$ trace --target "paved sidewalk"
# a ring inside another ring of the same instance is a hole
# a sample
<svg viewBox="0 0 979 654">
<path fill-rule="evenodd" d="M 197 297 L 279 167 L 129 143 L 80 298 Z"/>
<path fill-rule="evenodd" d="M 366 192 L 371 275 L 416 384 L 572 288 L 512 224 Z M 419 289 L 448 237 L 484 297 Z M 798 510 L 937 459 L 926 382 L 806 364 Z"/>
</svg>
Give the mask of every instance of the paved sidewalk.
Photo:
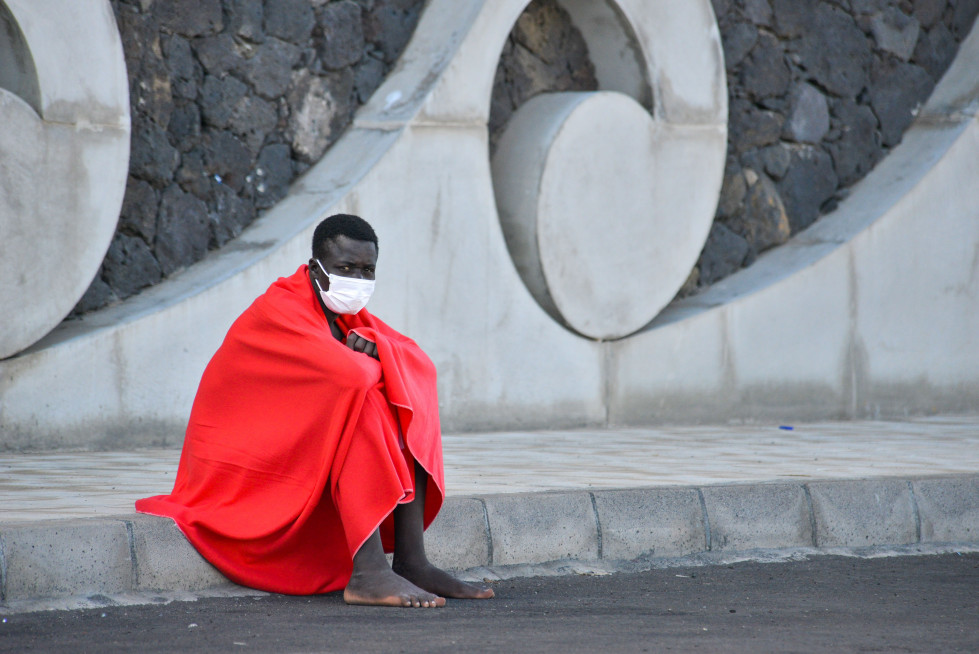
<svg viewBox="0 0 979 654">
<path fill-rule="evenodd" d="M 443 441 L 448 496 L 455 496 L 579 489 L 657 487 L 785 480 L 903 477 L 979 473 L 979 416 L 911 419 L 903 422 L 883 421 L 826 422 L 792 425 L 689 426 L 635 429 L 446 434 Z M 0 455 L 0 522 L 101 516 L 131 513 L 135 499 L 170 492 L 179 459 L 180 450 L 164 449 L 129 452 L 70 452 Z"/>
<path fill-rule="evenodd" d="M 707 552 L 733 552 L 761 548 L 851 548 L 953 543 L 979 545 L 979 416 L 908 419 L 900 422 L 869 421 L 446 435 L 444 439 L 448 501 L 426 539 L 435 562 L 459 569 L 569 561 L 629 560 L 639 557 L 682 557 Z M 198 591 L 227 587 L 227 581 L 195 553 L 170 520 L 133 514 L 134 499 L 171 490 L 179 455 L 177 450 L 0 455 L 0 611 L 40 598 L 170 591 Z"/>
</svg>

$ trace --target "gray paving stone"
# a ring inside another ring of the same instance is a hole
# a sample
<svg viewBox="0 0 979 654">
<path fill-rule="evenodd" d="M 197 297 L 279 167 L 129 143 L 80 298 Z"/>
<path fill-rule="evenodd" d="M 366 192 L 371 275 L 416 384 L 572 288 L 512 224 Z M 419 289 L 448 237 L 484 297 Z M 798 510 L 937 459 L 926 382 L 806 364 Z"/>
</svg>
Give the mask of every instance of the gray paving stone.
<svg viewBox="0 0 979 654">
<path fill-rule="evenodd" d="M 598 558 L 598 539 L 595 515 L 590 496 L 588 492 L 569 492 L 565 493 L 518 494 L 489 496 L 485 498 L 493 545 L 493 564 L 540 563 L 553 560 L 570 559 L 594 560 Z"/>
<path fill-rule="evenodd" d="M 812 528 L 804 488 L 795 484 L 754 484 L 707 487 L 702 488 L 709 520 L 712 550 L 740 550 L 756 548 L 775 548 L 812 546 Z"/>
<path fill-rule="evenodd" d="M 0 527 L 5 567 L 5 600 L 11 600 L 121 592 L 133 589 L 133 568 L 126 526 L 123 521 L 90 519 L 10 524 Z"/>
<path fill-rule="evenodd" d="M 968 476 L 939 479 L 920 480 L 913 482 L 913 488 L 920 516 L 922 541 L 939 543 L 948 542 L 974 543 L 979 541 L 979 476 Z"/>
<path fill-rule="evenodd" d="M 187 540 L 173 521 L 167 518 L 141 515 L 131 518 L 137 566 L 136 590 L 200 590 L 228 585 L 232 583 L 202 557 Z"/>
<path fill-rule="evenodd" d="M 614 560 L 630 560 L 647 554 L 670 557 L 687 555 L 705 550 L 706 542 L 703 513 L 698 493 L 695 489 L 638 489 L 625 490 L 595 491 L 594 496 L 602 532 L 602 558 Z"/>
<path fill-rule="evenodd" d="M 489 536 L 487 532 L 485 512 L 481 501 L 473 498 L 449 498 L 445 502 L 438 516 L 426 532 L 425 537 L 426 552 L 433 563 L 443 568 L 465 569 L 489 564 Z"/>
<path fill-rule="evenodd" d="M 817 531 L 816 544 L 820 547 L 855 547 L 917 543 L 917 528 L 910 491 L 907 482 L 902 480 L 842 480 L 808 484 Z"/>
</svg>

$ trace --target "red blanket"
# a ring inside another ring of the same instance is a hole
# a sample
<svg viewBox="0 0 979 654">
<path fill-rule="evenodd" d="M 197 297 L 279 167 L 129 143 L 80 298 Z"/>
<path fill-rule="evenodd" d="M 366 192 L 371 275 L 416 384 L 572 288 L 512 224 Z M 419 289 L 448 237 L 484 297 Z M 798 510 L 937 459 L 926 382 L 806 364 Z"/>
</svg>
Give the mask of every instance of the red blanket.
<svg viewBox="0 0 979 654">
<path fill-rule="evenodd" d="M 172 518 L 200 553 L 234 582 L 256 588 L 290 594 L 322 593 L 343 588 L 349 580 L 352 556 L 379 525 L 386 550 L 393 545 L 393 508 L 413 499 L 414 460 L 429 473 L 424 522 L 427 528 L 439 510 L 444 496 L 444 479 L 434 366 L 415 343 L 365 311 L 337 319 L 345 335 L 350 329 L 377 343 L 379 361 L 351 350 L 334 338 L 308 279 L 305 264 L 292 276 L 279 279 L 238 318 L 204 372 L 193 406 L 172 494 L 137 500 L 137 511 Z"/>
</svg>

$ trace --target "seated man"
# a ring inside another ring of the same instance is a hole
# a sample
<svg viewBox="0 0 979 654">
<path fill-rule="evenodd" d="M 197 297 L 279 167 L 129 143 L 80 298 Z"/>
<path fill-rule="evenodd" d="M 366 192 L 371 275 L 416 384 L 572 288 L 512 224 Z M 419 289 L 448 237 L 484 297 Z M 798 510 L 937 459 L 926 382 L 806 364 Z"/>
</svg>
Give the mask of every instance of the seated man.
<svg viewBox="0 0 979 654">
<path fill-rule="evenodd" d="M 375 231 L 358 216 L 338 215 L 325 219 L 314 231 L 311 260 L 289 277 L 279 279 L 237 319 L 205 370 L 194 402 L 172 494 L 137 500 L 137 511 L 171 518 L 203 556 L 236 583 L 289 595 L 323 593 L 344 588 L 344 599 L 351 604 L 440 607 L 446 598 L 490 598 L 493 590 L 461 582 L 427 561 L 422 533 L 436 515 L 445 496 L 435 368 L 416 344 L 364 310 L 373 288 L 378 249 Z M 389 568 L 384 550 L 395 553 Z"/>
</svg>

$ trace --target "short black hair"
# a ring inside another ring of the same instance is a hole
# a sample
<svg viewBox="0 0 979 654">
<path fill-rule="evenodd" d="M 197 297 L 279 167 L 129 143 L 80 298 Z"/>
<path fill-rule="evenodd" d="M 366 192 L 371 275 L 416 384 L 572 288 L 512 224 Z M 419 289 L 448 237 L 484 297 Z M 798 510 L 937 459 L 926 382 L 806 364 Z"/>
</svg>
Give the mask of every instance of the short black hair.
<svg viewBox="0 0 979 654">
<path fill-rule="evenodd" d="M 325 242 L 342 235 L 354 240 L 372 242 L 378 249 L 378 237 L 369 223 L 358 216 L 347 214 L 336 214 L 326 218 L 315 228 L 312 240 L 312 257 L 319 259 L 323 253 Z"/>
</svg>

